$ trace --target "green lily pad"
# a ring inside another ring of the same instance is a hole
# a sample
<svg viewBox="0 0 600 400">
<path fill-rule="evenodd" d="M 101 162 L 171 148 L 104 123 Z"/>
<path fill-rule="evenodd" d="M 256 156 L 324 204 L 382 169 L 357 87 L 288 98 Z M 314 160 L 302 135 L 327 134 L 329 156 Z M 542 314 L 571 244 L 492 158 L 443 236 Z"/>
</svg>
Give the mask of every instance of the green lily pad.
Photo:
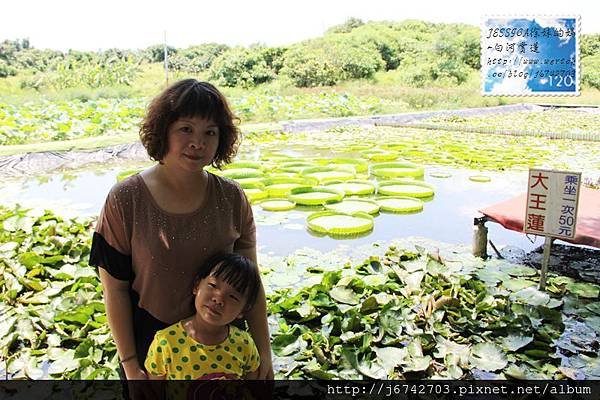
<svg viewBox="0 0 600 400">
<path fill-rule="evenodd" d="M 474 176 L 469 176 L 469 180 L 473 181 L 474 182 L 478 182 L 483 183 L 492 181 L 490 180 L 492 179 L 488 176 L 480 175 L 472 175 Z"/>
<path fill-rule="evenodd" d="M 502 284 L 505 288 L 513 292 L 517 292 L 524 289 L 530 287 L 534 287 L 538 285 L 534 282 L 526 279 L 507 279 L 509 280 L 504 280 Z"/>
<path fill-rule="evenodd" d="M 527 375 L 525 371 L 516 365 L 511 363 L 508 367 L 503 370 L 503 374 L 509 377 L 516 379 L 520 379 L 522 380 L 527 379 Z"/>
<path fill-rule="evenodd" d="M 302 170 L 302 175 L 305 176 L 317 179 L 321 183 L 329 182 L 334 181 L 341 181 L 350 180 L 354 179 L 356 174 L 354 169 L 351 171 L 347 169 L 340 167 L 335 168 L 333 167 L 313 167 Z"/>
<path fill-rule="evenodd" d="M 502 339 L 502 344 L 505 349 L 511 351 L 516 351 L 532 342 L 533 341 L 533 337 L 510 335 Z"/>
<path fill-rule="evenodd" d="M 376 177 L 381 178 L 413 177 L 420 177 L 424 175 L 424 168 L 416 164 L 408 162 L 392 162 L 388 163 L 377 163 L 371 165 L 371 174 Z"/>
<path fill-rule="evenodd" d="M 389 197 L 379 197 L 375 199 L 375 200 L 380 207 L 381 211 L 391 212 L 396 213 L 408 213 L 419 212 L 423 210 L 423 202 L 418 199 L 410 197 L 398 196 L 391 196 Z"/>
<path fill-rule="evenodd" d="M 517 292 L 512 294 L 511 297 L 515 299 L 524 303 L 536 306 L 542 305 L 546 305 L 550 300 L 550 296 L 546 293 L 539 290 L 534 287 L 529 287 Z"/>
<path fill-rule="evenodd" d="M 448 178 L 452 176 L 452 174 L 447 172 L 431 172 L 430 171 L 429 176 L 436 178 Z"/>
<path fill-rule="evenodd" d="M 296 204 L 286 199 L 270 199 L 264 201 L 260 203 L 261 208 L 267 211 L 286 211 L 295 208 Z"/>
<path fill-rule="evenodd" d="M 423 182 L 411 180 L 393 180 L 391 181 L 384 181 L 379 184 L 378 194 L 389 196 L 403 196 L 423 198 L 434 196 L 434 191 L 433 186 Z"/>
<path fill-rule="evenodd" d="M 508 363 L 505 355 L 502 350 L 498 345 L 491 343 L 480 343 L 473 346 L 470 359 L 471 365 L 484 371 L 496 371 L 505 368 Z"/>
<path fill-rule="evenodd" d="M 533 268 L 525 266 L 519 265 L 517 266 L 513 266 L 506 268 L 501 268 L 502 270 L 512 276 L 519 277 L 537 276 L 537 270 Z"/>
<path fill-rule="evenodd" d="M 250 202 L 253 202 L 265 199 L 268 197 L 268 193 L 265 191 L 261 189 L 255 188 L 243 188 L 244 192 L 246 196 Z"/>
<path fill-rule="evenodd" d="M 364 212 L 368 214 L 378 214 L 380 207 L 378 203 L 374 201 L 366 199 L 350 199 L 346 198 L 340 202 L 326 205 L 324 206 L 328 210 L 338 212 L 338 213 L 353 214 L 357 212 Z"/>
<path fill-rule="evenodd" d="M 594 313 L 598 315 L 600 315 L 600 302 L 595 302 L 597 303 L 594 303 L 586 305 L 586 308 Z"/>
<path fill-rule="evenodd" d="M 261 177 L 265 174 L 261 170 L 252 168 L 231 168 L 221 171 L 221 175 L 227 178 L 234 179 L 254 178 Z"/>
<path fill-rule="evenodd" d="M 117 182 L 120 182 L 133 175 L 142 171 L 142 169 L 134 169 L 132 170 L 126 170 L 119 173 L 116 178 Z"/>
<path fill-rule="evenodd" d="M 383 347 L 381 348 L 375 348 L 374 350 L 377 356 L 377 360 L 380 365 L 385 369 L 388 375 L 398 366 L 404 363 L 405 358 L 408 356 L 407 350 L 404 348 L 390 347 Z"/>
<path fill-rule="evenodd" d="M 374 193 L 376 188 L 374 183 L 369 181 L 361 180 L 350 180 L 346 182 L 339 182 L 335 181 L 326 184 L 326 186 L 344 192 L 346 196 L 355 195 L 368 195 Z"/>
<path fill-rule="evenodd" d="M 274 353 L 279 356 L 286 356 L 299 353 L 307 347 L 307 342 L 300 336 L 296 336 L 290 334 L 286 335 L 279 335 L 274 338 L 271 343 Z"/>
<path fill-rule="evenodd" d="M 342 214 L 331 211 L 315 212 L 307 217 L 308 228 L 316 232 L 342 236 L 345 235 L 353 235 L 367 232 L 373 229 L 374 222 L 372 216 L 363 212 L 358 212 L 351 215 Z"/>
<path fill-rule="evenodd" d="M 72 371 L 78 368 L 79 364 L 79 360 L 74 358 L 74 351 L 75 350 L 71 349 L 64 352 L 61 357 L 52 362 L 49 366 L 48 371 L 49 375 L 55 375 L 62 374 L 65 372 Z"/>
<path fill-rule="evenodd" d="M 355 305 L 359 303 L 359 296 L 351 289 L 346 287 L 340 286 L 336 286 L 329 291 L 329 295 L 335 300 L 341 303 Z"/>
<path fill-rule="evenodd" d="M 481 269 L 476 272 L 476 276 L 483 281 L 487 283 L 495 285 L 499 282 L 506 280 L 507 275 L 501 272 L 496 270 L 486 269 Z"/>
<path fill-rule="evenodd" d="M 600 287 L 597 285 L 589 283 L 576 282 L 574 283 L 570 283 L 566 286 L 568 291 L 580 297 L 585 298 L 598 298 L 599 294 Z"/>
<path fill-rule="evenodd" d="M 288 198 L 291 201 L 299 205 L 305 205 L 310 206 L 321 205 L 340 201 L 344 198 L 344 193 L 327 187 L 302 187 L 298 188 L 292 189 Z"/>
</svg>

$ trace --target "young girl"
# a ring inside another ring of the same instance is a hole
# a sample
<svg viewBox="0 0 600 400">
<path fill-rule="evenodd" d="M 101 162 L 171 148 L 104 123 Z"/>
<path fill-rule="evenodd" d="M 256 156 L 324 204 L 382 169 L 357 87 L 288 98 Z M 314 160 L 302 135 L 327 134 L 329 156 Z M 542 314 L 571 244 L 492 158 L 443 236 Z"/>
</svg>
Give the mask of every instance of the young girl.
<svg viewBox="0 0 600 400">
<path fill-rule="evenodd" d="M 260 285 L 260 277 L 256 265 L 246 257 L 233 253 L 214 256 L 201 268 L 196 278 L 193 291 L 196 314 L 157 332 L 151 345 L 145 362 L 145 367 L 151 379 L 203 380 L 210 379 L 257 379 L 260 362 L 259 354 L 253 339 L 247 332 L 230 324 L 253 307 L 257 297 Z"/>
</svg>

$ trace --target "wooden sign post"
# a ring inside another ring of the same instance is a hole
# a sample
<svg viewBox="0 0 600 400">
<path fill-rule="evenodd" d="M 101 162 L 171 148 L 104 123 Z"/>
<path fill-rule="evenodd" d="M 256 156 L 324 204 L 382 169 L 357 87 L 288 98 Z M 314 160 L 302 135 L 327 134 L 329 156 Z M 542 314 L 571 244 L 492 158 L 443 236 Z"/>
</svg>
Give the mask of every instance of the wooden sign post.
<svg viewBox="0 0 600 400">
<path fill-rule="evenodd" d="M 545 241 L 539 289 L 545 291 L 548 267 L 550 256 L 551 244 L 554 239 L 571 239 L 575 238 L 577 211 L 581 180 L 581 172 L 558 171 L 538 169 L 529 169 L 526 211 L 523 232 L 547 237 Z"/>
</svg>

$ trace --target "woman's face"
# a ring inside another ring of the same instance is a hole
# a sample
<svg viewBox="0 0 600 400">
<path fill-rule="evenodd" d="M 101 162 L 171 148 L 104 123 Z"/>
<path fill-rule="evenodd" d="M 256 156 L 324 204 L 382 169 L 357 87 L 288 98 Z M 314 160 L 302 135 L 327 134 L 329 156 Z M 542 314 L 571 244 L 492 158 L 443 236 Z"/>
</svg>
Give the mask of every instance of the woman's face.
<svg viewBox="0 0 600 400">
<path fill-rule="evenodd" d="M 219 128 L 214 121 L 205 119 L 200 117 L 181 117 L 171 124 L 168 130 L 167 136 L 168 140 L 168 150 L 162 160 L 163 164 L 172 167 L 176 167 L 184 170 L 193 172 L 202 170 L 206 166 L 211 164 L 215 156 L 219 143 Z"/>
</svg>

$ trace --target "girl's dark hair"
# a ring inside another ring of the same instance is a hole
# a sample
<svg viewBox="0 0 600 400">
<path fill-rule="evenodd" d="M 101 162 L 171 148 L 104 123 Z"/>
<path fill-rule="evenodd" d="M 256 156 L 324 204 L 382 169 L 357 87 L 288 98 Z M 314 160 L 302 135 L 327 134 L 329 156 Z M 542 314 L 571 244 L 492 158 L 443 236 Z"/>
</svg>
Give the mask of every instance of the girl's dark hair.
<svg viewBox="0 0 600 400">
<path fill-rule="evenodd" d="M 199 117 L 212 120 L 219 126 L 219 144 L 212 165 L 218 169 L 224 164 L 229 163 L 236 154 L 240 136 L 240 132 L 237 124 L 239 120 L 232 112 L 225 98 L 216 87 L 207 82 L 201 82 L 194 79 L 184 79 L 173 84 L 152 100 L 140 128 L 140 139 L 151 159 L 161 162 L 168 150 L 168 144 L 167 135 L 169 127 L 178 119 L 182 117 Z"/>
<path fill-rule="evenodd" d="M 235 253 L 229 253 L 225 254 L 218 254 L 210 258 L 200 269 L 194 281 L 194 287 L 197 287 L 200 281 L 212 274 L 212 275 L 225 281 L 241 294 L 246 297 L 246 303 L 244 308 L 244 312 L 249 311 L 254 305 L 256 301 L 261 283 L 258 269 L 255 263 L 246 257 Z"/>
</svg>

